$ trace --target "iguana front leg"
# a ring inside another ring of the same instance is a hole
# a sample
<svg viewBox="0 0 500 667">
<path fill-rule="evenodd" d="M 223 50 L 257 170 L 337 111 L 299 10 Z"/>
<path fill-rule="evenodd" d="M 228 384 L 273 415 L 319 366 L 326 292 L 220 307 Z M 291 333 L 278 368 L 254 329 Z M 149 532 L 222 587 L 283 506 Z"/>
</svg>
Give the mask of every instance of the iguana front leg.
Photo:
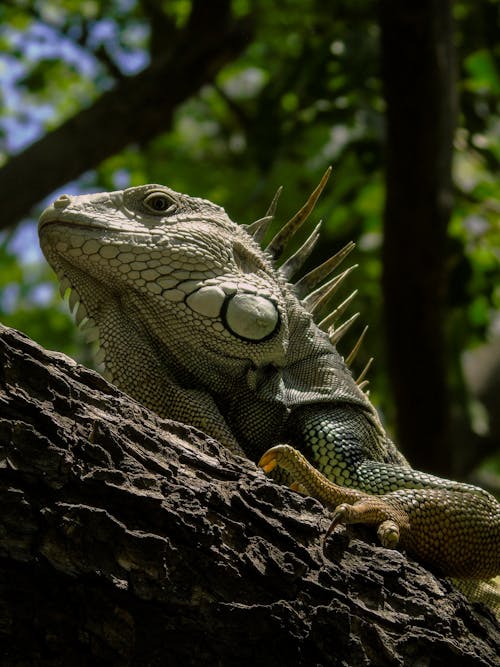
<svg viewBox="0 0 500 667">
<path fill-rule="evenodd" d="M 356 489 L 342 487 L 330 481 L 309 463 L 301 453 L 288 445 L 279 445 L 267 451 L 258 463 L 267 473 L 279 466 L 285 469 L 308 493 L 335 510 L 330 531 L 338 524 L 365 523 L 377 525 L 379 538 L 384 546 L 394 547 L 398 544 L 412 553 L 423 562 L 437 567 L 448 576 L 472 579 L 487 579 L 500 574 L 500 505 L 494 498 L 482 490 L 469 487 L 467 491 L 440 489 L 402 489 L 379 496 L 370 495 Z"/>
<path fill-rule="evenodd" d="M 394 547 L 398 544 L 412 553 L 423 562 L 437 567 L 448 576 L 475 579 L 487 579 L 500 574 L 500 506 L 494 498 L 482 490 L 471 487 L 474 491 L 452 491 L 445 489 L 400 489 L 377 497 L 358 490 L 339 486 L 329 480 L 311 465 L 301 453 L 288 445 L 279 445 L 268 450 L 258 464 L 268 473 L 277 466 L 284 468 L 308 493 L 335 510 L 330 531 L 339 524 L 365 523 L 378 525 L 378 534 L 383 546 Z"/>
</svg>

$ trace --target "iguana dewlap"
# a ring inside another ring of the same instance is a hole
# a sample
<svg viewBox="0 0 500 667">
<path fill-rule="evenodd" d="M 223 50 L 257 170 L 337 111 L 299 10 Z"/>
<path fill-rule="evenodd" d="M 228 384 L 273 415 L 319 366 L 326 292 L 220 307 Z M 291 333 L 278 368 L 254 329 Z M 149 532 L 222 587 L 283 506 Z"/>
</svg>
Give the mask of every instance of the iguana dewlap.
<svg viewBox="0 0 500 667">
<path fill-rule="evenodd" d="M 146 185 L 109 193 L 59 197 L 41 216 L 39 230 L 42 250 L 59 278 L 63 295 L 68 288 L 77 319 L 99 343 L 99 357 L 114 384 L 160 415 L 197 426 L 233 451 L 257 460 L 270 448 L 285 442 L 297 448 L 333 483 L 347 488 L 343 496 L 319 488 L 307 466 L 300 466 L 288 453 L 266 459 L 269 468 L 277 464 L 291 468 L 304 487 L 328 502 L 354 504 L 359 498 L 351 489 L 361 490 L 364 504 L 354 519 L 372 522 L 374 506 L 379 510 L 385 499 L 392 511 L 392 493 L 405 514 L 396 530 L 403 543 L 423 560 L 456 577 L 482 579 L 500 574 L 500 504 L 483 490 L 412 470 L 386 435 L 367 396 L 358 385 L 334 345 L 344 327 L 332 328 L 335 312 L 319 323 L 330 331 L 326 333 L 314 322 L 340 280 L 328 276 L 349 248 L 293 285 L 289 281 L 311 250 L 318 236 L 317 228 L 296 253 L 278 269 L 275 263 L 290 237 L 307 216 L 323 186 L 325 177 L 304 208 L 277 234 L 265 251 L 258 244 L 271 215 L 247 227 L 233 223 L 222 208 L 208 201 L 178 193 L 161 185 Z M 445 542 L 445 551 L 432 546 Z M 343 512 L 342 521 L 354 518 Z"/>
</svg>

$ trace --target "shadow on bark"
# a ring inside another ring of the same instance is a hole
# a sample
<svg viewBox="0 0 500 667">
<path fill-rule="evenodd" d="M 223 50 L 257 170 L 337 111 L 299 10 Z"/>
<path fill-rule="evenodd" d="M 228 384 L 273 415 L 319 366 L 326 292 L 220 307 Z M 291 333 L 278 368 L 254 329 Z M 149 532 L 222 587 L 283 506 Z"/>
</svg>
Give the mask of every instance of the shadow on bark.
<svg viewBox="0 0 500 667">
<path fill-rule="evenodd" d="M 251 462 L 231 455 L 216 442 L 188 426 L 161 420 L 97 375 L 61 354 L 46 351 L 15 330 L 0 327 L 0 493 L 3 499 L 0 520 L 0 644 L 4 665 L 238 665 L 250 662 L 261 665 L 495 665 L 497 660 L 498 630 L 492 615 L 482 605 L 472 606 L 448 584 L 402 554 L 376 545 L 373 534 L 352 529 L 335 534 L 323 553 L 322 538 L 329 521 L 326 512 L 314 499 L 304 498 L 272 482 Z"/>
</svg>

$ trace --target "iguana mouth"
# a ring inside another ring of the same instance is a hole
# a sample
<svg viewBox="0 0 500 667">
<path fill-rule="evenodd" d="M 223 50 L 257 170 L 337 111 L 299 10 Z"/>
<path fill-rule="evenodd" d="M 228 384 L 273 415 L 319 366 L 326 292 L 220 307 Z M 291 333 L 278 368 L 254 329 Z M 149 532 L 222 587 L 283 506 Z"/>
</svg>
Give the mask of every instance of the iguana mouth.
<svg viewBox="0 0 500 667">
<path fill-rule="evenodd" d="M 47 228 L 52 226 L 56 226 L 60 227 L 63 226 L 68 228 L 86 230 L 107 229 L 103 226 L 94 224 L 90 225 L 86 225 L 81 223 L 75 223 L 69 220 L 53 219 L 41 220 L 38 227 L 39 233 L 43 230 Z"/>
<path fill-rule="evenodd" d="M 45 221 L 42 216 L 39 221 L 38 230 L 39 234 L 48 228 L 53 227 L 63 227 L 67 229 L 93 232 L 95 231 L 104 232 L 108 232 L 110 228 L 103 224 L 87 224 L 74 221 L 69 218 L 60 219 L 49 218 Z M 124 227 L 117 227 L 116 231 L 123 234 L 132 233 L 136 236 L 155 237 L 161 238 L 161 232 L 154 229 L 146 230 L 128 229 Z"/>
</svg>

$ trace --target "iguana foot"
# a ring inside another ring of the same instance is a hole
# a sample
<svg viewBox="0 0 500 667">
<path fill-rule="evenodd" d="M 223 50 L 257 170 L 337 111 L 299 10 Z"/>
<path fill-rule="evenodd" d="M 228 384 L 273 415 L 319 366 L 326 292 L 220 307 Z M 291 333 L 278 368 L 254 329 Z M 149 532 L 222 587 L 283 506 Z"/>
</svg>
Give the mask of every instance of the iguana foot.
<svg viewBox="0 0 500 667">
<path fill-rule="evenodd" d="M 330 481 L 314 468 L 300 452 L 288 445 L 278 445 L 268 450 L 259 461 L 259 465 L 266 472 L 271 472 L 275 467 L 279 466 L 289 472 L 295 481 L 292 485 L 293 489 L 301 492 L 305 492 L 321 501 L 325 505 L 334 509 L 332 521 L 327 533 L 328 536 L 336 526 L 358 523 L 373 524 L 378 526 L 378 536 L 383 546 L 393 549 L 400 541 L 400 527 L 407 527 L 407 516 L 401 509 L 390 505 L 380 496 L 372 496 L 354 489 L 339 486 Z"/>
<path fill-rule="evenodd" d="M 327 532 L 327 536 L 339 525 L 345 525 L 357 523 L 374 524 L 379 524 L 377 532 L 378 537 L 382 545 L 387 548 L 396 548 L 400 540 L 400 529 L 396 520 L 385 518 L 388 514 L 392 514 L 391 509 L 377 498 L 370 497 L 366 500 L 359 501 L 353 505 L 345 503 L 337 506 L 334 512 L 331 524 Z"/>
<path fill-rule="evenodd" d="M 279 466 L 289 472 L 298 486 L 334 510 L 333 520 L 327 535 L 339 524 L 365 523 L 377 526 L 379 539 L 384 546 L 392 548 L 398 545 L 407 549 L 423 562 L 437 567 L 446 575 L 457 578 L 476 579 L 487 579 L 500 575 L 500 507 L 497 501 L 483 491 L 474 492 L 473 486 L 461 490 L 452 490 L 440 488 L 403 488 L 380 495 L 371 495 L 360 490 L 340 486 L 329 480 L 310 464 L 300 452 L 287 445 L 279 445 L 270 449 L 262 457 L 259 463 L 266 473 Z"/>
</svg>

